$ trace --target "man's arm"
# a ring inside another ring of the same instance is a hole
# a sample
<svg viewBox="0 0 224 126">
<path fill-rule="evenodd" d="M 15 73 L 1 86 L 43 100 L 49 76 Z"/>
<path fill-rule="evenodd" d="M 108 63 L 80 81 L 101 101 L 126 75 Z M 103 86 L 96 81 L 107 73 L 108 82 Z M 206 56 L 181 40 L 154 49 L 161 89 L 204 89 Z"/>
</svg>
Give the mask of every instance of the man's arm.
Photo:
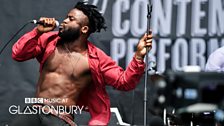
<svg viewBox="0 0 224 126">
<path fill-rule="evenodd" d="M 38 32 L 36 28 L 22 36 L 13 46 L 12 49 L 12 58 L 18 61 L 22 61 L 30 59 L 36 57 L 39 53 L 40 55 L 42 48 L 41 50 L 40 42 L 38 42 L 38 38 L 42 35 L 39 33 Z"/>
<path fill-rule="evenodd" d="M 127 70 L 123 70 L 120 66 L 117 65 L 115 61 L 114 61 L 109 57 L 102 60 L 101 61 L 101 70 L 104 80 L 106 84 L 110 85 L 119 90 L 124 90 L 126 91 L 134 89 L 139 82 L 144 71 L 145 66 L 144 62 L 140 62 L 135 59 L 135 56 L 132 60 L 126 69 Z"/>
<path fill-rule="evenodd" d="M 147 46 L 150 50 L 151 49 L 152 43 L 152 36 L 151 34 L 149 35 L 144 35 L 144 37 L 142 37 L 137 46 L 137 50 L 132 60 L 126 69 L 127 70 L 124 70 L 120 67 L 109 57 L 103 58 L 100 63 L 101 67 L 101 71 L 104 79 L 107 84 L 112 86 L 116 88 L 116 89 L 128 91 L 134 89 L 139 82 L 143 73 L 144 73 L 145 64 L 144 63 L 144 58 L 146 54 L 146 48 Z"/>
<path fill-rule="evenodd" d="M 29 32 L 24 35 L 13 45 L 12 52 L 12 58 L 18 61 L 22 61 L 30 59 L 36 57 L 43 51 L 43 47 L 46 45 L 45 40 L 48 37 L 46 36 L 42 36 L 43 33 L 51 31 L 56 27 L 55 24 L 55 20 L 54 18 L 50 18 L 49 22 L 45 22 L 45 20 L 49 19 L 49 18 L 40 18 L 40 21 L 43 21 L 47 26 L 39 25 L 30 32 Z M 51 24 L 53 25 L 50 25 Z"/>
</svg>

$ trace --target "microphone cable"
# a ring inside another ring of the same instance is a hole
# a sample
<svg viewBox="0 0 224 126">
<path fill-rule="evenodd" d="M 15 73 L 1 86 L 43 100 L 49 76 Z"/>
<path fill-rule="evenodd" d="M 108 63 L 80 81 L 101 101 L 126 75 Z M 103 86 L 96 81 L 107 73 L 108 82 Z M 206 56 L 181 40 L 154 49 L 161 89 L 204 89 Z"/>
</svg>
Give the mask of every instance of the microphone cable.
<svg viewBox="0 0 224 126">
<path fill-rule="evenodd" d="M 0 55 L 1 55 L 10 42 L 21 32 L 19 31 L 22 31 L 28 24 L 32 23 L 32 19 L 31 21 L 29 21 L 20 28 L 11 38 L 3 47 L 0 51 Z"/>
</svg>

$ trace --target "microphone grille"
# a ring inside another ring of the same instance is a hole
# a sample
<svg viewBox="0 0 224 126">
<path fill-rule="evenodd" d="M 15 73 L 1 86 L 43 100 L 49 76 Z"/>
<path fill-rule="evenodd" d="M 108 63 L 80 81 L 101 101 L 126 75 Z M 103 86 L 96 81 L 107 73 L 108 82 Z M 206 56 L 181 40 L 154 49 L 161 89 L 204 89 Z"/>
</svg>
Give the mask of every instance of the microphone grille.
<svg viewBox="0 0 224 126">
<path fill-rule="evenodd" d="M 56 20 L 55 23 L 56 27 L 60 26 L 59 25 L 59 21 Z"/>
<path fill-rule="evenodd" d="M 37 22 L 37 20 L 31 20 L 31 24 L 32 23 L 36 24 Z"/>
</svg>

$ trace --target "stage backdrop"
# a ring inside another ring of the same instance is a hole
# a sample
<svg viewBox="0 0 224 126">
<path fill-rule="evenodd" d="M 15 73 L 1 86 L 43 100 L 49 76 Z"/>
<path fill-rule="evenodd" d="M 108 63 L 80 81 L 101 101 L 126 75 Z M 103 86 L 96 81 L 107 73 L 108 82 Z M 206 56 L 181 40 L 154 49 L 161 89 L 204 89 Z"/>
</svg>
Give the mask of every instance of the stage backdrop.
<svg viewBox="0 0 224 126">
<path fill-rule="evenodd" d="M 150 60 L 156 62 L 158 72 L 162 74 L 169 69 L 176 71 L 182 70 L 183 66 L 192 65 L 199 65 L 203 71 L 207 59 L 210 53 L 224 44 L 224 0 L 150 0 L 153 6 L 152 17 L 150 21 L 152 30 L 154 35 L 153 47 L 148 56 Z M 108 27 L 106 31 L 92 35 L 89 40 L 103 50 L 109 55 L 121 66 L 125 68 L 133 56 L 137 42 L 142 35 L 146 32 L 147 26 L 147 8 L 148 0 L 89 0 L 89 3 L 97 5 L 104 16 Z M 16 40 L 23 34 L 33 29 L 36 25 L 30 24 L 12 41 L 0 56 L 0 125 L 6 125 L 13 119 L 13 115 L 9 113 L 9 106 L 16 105 L 24 106 L 24 97 L 34 97 L 36 84 L 39 74 L 39 65 L 35 59 L 23 62 L 16 62 L 11 57 L 11 49 Z M 0 9 L 0 26 L 0 50 L 4 46 L 9 39 L 15 34 L 20 27 L 30 20 L 34 19 L 38 20 L 41 16 L 48 17 L 54 17 L 61 22 L 64 18 L 69 10 L 76 4 L 77 0 L 1 0 Z M 122 115 L 125 122 L 136 124 L 143 124 L 143 80 L 134 91 L 126 92 L 121 92 L 117 91 L 112 88 L 107 89 L 111 98 L 112 106 L 118 107 Z M 152 103 L 153 99 L 153 91 L 149 83 L 149 107 Z M 151 109 L 148 109 L 150 114 L 148 118 L 149 120 L 152 113 Z"/>
</svg>

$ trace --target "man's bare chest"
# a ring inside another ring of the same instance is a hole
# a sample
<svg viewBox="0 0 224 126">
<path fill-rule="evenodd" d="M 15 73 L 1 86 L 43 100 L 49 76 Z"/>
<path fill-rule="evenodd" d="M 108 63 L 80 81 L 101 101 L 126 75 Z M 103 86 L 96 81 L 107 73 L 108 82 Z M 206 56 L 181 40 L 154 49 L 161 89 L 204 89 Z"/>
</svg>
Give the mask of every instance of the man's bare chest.
<svg viewBox="0 0 224 126">
<path fill-rule="evenodd" d="M 74 77 L 81 77 L 90 72 L 89 66 L 87 53 L 86 53 L 68 52 L 59 48 L 56 48 L 54 52 L 49 56 L 44 65 L 43 69 L 50 72 L 55 72 L 59 74 L 62 74 Z"/>
</svg>

